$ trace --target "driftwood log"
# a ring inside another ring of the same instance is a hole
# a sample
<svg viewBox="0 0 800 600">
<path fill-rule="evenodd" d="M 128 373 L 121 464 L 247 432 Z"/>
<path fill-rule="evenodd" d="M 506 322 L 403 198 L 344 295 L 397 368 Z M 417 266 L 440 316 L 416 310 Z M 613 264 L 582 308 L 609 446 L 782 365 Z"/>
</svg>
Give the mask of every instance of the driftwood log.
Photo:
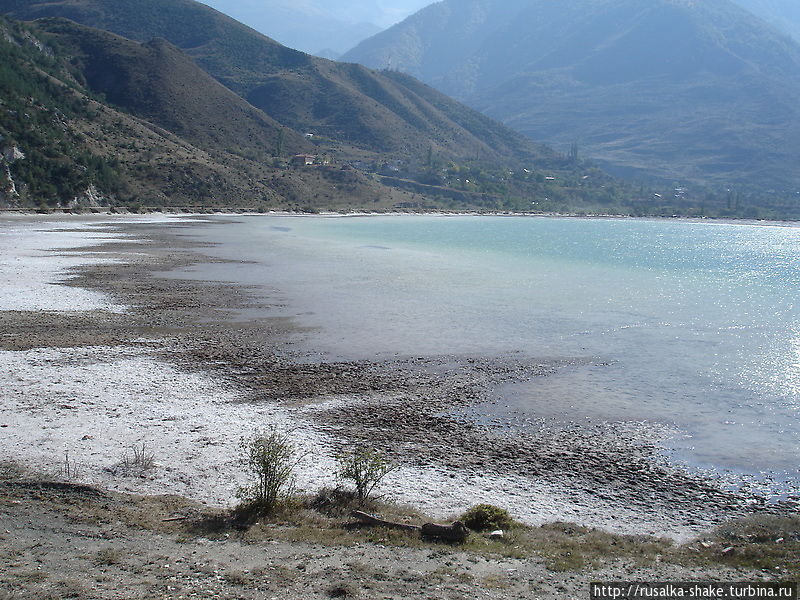
<svg viewBox="0 0 800 600">
<path fill-rule="evenodd" d="M 377 526 L 410 531 L 418 531 L 421 529 L 419 526 L 385 520 L 361 511 L 355 510 L 350 513 L 351 515 L 363 523 L 372 526 Z"/>
<path fill-rule="evenodd" d="M 369 525 L 409 531 L 420 531 L 423 537 L 442 539 L 449 541 L 463 542 L 467 537 L 469 532 L 465 525 L 460 521 L 456 521 L 451 525 L 429 523 L 419 526 L 385 520 L 373 515 L 360 511 L 354 510 L 350 514 L 363 523 Z"/>
<path fill-rule="evenodd" d="M 426 523 L 421 527 L 422 537 L 443 539 L 449 541 L 461 542 L 465 541 L 469 533 L 467 527 L 460 521 L 456 521 L 451 525 L 447 525 L 431 523 Z"/>
</svg>

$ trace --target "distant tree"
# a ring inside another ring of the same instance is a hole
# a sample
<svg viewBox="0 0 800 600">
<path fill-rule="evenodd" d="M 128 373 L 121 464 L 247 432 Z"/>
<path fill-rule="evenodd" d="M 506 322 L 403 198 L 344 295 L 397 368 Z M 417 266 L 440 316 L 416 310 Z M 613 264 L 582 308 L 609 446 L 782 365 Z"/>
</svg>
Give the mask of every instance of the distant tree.
<svg viewBox="0 0 800 600">
<path fill-rule="evenodd" d="M 578 142 L 574 141 L 571 145 L 568 155 L 568 160 L 573 164 L 578 162 L 579 151 Z"/>
<path fill-rule="evenodd" d="M 278 130 L 276 145 L 276 156 L 281 157 L 283 152 L 284 134 L 284 130 L 281 126 Z"/>
</svg>

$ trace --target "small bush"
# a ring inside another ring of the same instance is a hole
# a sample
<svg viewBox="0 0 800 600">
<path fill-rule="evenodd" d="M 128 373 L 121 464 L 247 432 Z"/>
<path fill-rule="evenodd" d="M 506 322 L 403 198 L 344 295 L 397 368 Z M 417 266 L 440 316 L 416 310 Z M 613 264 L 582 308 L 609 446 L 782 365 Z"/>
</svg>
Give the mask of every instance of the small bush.
<svg viewBox="0 0 800 600">
<path fill-rule="evenodd" d="M 290 434 L 273 426 L 241 441 L 242 456 L 241 461 L 254 480 L 237 491 L 237 496 L 251 506 L 265 513 L 271 513 L 285 500 L 291 496 L 294 490 L 294 470 L 301 458 L 290 439 Z"/>
<path fill-rule="evenodd" d="M 339 468 L 337 475 L 341 480 L 350 480 L 355 486 L 356 497 L 361 504 L 367 502 L 375 489 L 387 475 L 399 467 L 390 462 L 382 452 L 362 447 L 338 456 Z"/>
<path fill-rule="evenodd" d="M 474 531 L 501 530 L 512 529 L 514 522 L 507 510 L 488 504 L 479 504 L 469 509 L 461 516 L 460 520 L 470 529 Z"/>
<path fill-rule="evenodd" d="M 63 478 L 68 480 L 75 479 L 79 478 L 79 469 L 77 464 L 75 460 L 70 460 L 69 453 L 65 451 L 65 458 L 59 470 L 59 475 Z"/>
<path fill-rule="evenodd" d="M 122 458 L 120 465 L 123 471 L 128 474 L 133 473 L 143 474 L 153 469 L 155 465 L 155 457 L 153 452 L 149 451 L 144 441 L 140 446 L 134 445 L 130 447 L 130 452 L 126 451 Z"/>
</svg>

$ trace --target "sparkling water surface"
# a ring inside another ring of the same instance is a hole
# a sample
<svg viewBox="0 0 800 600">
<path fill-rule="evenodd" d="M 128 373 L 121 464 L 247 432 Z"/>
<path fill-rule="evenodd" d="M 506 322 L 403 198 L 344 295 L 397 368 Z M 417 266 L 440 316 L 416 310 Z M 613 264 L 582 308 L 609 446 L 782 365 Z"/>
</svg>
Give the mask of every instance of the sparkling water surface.
<svg viewBox="0 0 800 600">
<path fill-rule="evenodd" d="M 499 401 L 487 409 L 503 415 L 541 417 L 570 421 L 648 421 L 669 424 L 681 430 L 666 446 L 675 459 L 722 472 L 768 474 L 782 491 L 797 486 L 800 463 L 800 228 L 783 226 L 614 219 L 406 216 L 345 218 L 257 216 L 217 220 L 190 230 L 197 238 L 218 243 L 208 253 L 248 263 L 199 265 L 174 275 L 233 281 L 260 286 L 265 299 L 274 306 L 264 314 L 293 317 L 298 324 L 315 328 L 299 345 L 332 358 L 371 358 L 429 354 L 510 355 L 537 358 L 594 358 L 598 364 L 564 369 L 554 376 L 497 389 Z"/>
</svg>

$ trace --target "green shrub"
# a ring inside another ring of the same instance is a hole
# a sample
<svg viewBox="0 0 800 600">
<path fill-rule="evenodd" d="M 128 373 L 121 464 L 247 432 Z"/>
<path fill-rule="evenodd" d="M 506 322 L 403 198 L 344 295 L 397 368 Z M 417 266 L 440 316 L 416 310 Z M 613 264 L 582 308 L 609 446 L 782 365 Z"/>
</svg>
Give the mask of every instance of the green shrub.
<svg viewBox="0 0 800 600">
<path fill-rule="evenodd" d="M 290 434 L 282 431 L 273 426 L 248 438 L 243 438 L 241 442 L 242 455 L 241 462 L 251 475 L 251 482 L 238 490 L 237 496 L 246 503 L 264 513 L 271 513 L 285 500 L 291 496 L 294 490 L 294 470 L 301 458 L 295 446 L 290 442 Z"/>
<path fill-rule="evenodd" d="M 384 454 L 379 451 L 368 448 L 360 447 L 337 457 L 339 465 L 337 476 L 342 480 L 350 480 L 355 486 L 355 491 L 358 501 L 363 504 L 369 500 L 372 493 L 386 475 L 399 468 L 388 460 Z"/>
<path fill-rule="evenodd" d="M 488 504 L 478 504 L 465 512 L 460 519 L 468 528 L 474 531 L 503 530 L 513 528 L 514 522 L 507 510 Z"/>
</svg>

